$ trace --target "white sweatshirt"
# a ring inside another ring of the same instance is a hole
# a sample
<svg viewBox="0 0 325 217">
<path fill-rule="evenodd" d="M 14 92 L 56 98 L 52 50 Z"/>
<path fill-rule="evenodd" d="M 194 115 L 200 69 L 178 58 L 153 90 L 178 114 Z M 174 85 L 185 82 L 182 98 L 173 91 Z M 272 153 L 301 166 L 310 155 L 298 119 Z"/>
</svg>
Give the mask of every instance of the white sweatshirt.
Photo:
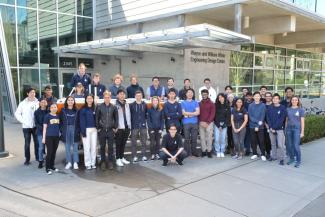
<svg viewBox="0 0 325 217">
<path fill-rule="evenodd" d="M 16 111 L 15 114 L 16 119 L 21 123 L 22 123 L 22 128 L 33 128 L 35 127 L 34 116 L 34 112 L 38 109 L 39 105 L 39 102 L 37 98 L 30 100 L 27 98 L 24 99 L 24 100 L 20 102 Z"/>
</svg>

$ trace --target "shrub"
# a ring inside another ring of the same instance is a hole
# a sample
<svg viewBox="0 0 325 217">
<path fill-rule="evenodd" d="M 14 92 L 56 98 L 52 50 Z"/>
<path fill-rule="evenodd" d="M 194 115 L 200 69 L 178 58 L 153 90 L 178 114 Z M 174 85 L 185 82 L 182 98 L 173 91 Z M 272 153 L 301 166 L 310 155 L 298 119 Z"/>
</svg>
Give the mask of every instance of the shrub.
<svg viewBox="0 0 325 217">
<path fill-rule="evenodd" d="M 305 117 L 305 129 L 304 136 L 302 139 L 302 143 L 306 143 L 320 138 L 325 137 L 325 116 L 315 115 L 309 115 Z"/>
</svg>

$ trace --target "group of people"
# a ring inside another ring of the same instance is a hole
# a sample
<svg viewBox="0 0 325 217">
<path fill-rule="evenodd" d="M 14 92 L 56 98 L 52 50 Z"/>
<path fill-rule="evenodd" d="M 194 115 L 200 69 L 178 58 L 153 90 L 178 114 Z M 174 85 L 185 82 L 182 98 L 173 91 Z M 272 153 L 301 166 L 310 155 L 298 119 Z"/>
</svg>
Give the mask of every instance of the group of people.
<svg viewBox="0 0 325 217">
<path fill-rule="evenodd" d="M 65 98 L 64 107 L 58 114 L 58 107 L 51 86 L 45 87 L 44 94 L 37 100 L 35 89 L 31 88 L 27 90 L 27 97 L 19 105 L 15 114 L 18 121 L 22 123 L 25 142 L 25 165 L 30 165 L 30 144 L 32 136 L 34 141 L 35 158 L 39 163 L 39 168 L 43 168 L 44 160 L 46 172 L 50 174 L 58 170 L 55 166 L 55 158 L 60 139 L 65 144 L 66 160 L 65 169 L 79 169 L 79 159 L 78 146 L 82 140 L 84 155 L 84 164 L 87 169 L 95 169 L 98 165 L 102 169 L 113 169 L 115 142 L 115 164 L 120 167 L 140 160 L 147 161 L 147 142 L 149 133 L 151 160 L 159 159 L 163 160 L 163 166 L 167 165 L 169 161 L 182 165 L 185 157 L 190 156 L 213 158 L 213 148 L 217 158 L 223 158 L 227 152 L 235 159 L 239 160 L 246 156 L 251 155 L 251 159 L 256 159 L 259 155 L 262 161 L 272 161 L 279 160 L 279 165 L 284 165 L 286 154 L 288 158 L 287 165 L 293 164 L 299 168 L 301 161 L 300 140 L 304 135 L 304 113 L 299 97 L 295 96 L 292 87 L 285 88 L 285 97 L 282 101 L 279 94 L 268 92 L 267 86 L 261 86 L 259 91 L 253 93 L 247 88 L 243 88 L 241 97 L 234 96 L 231 85 L 226 86 L 224 93 L 216 93 L 212 86 L 209 78 L 204 79 L 204 86 L 199 89 L 199 101 L 195 100 L 195 93 L 188 78 L 184 80 L 184 87 L 178 91 L 174 86 L 174 81 L 171 77 L 166 88 L 159 84 L 159 77 L 153 77 L 151 86 L 147 88 L 146 96 L 150 103 L 146 104 L 144 100 L 145 96 L 143 89 L 138 83 L 135 74 L 130 77 L 131 85 L 125 88 L 121 85 L 123 78 L 120 74 L 113 77 L 114 84 L 107 89 L 100 82 L 100 74 L 95 73 L 92 78 L 85 72 L 85 64 L 80 64 L 78 73 L 72 77 L 72 83 L 75 87 L 75 93 Z M 124 157 L 125 147 L 130 135 L 132 157 L 128 160 Z M 76 98 L 85 98 L 85 104 L 79 111 L 76 106 Z M 96 166 L 97 142 L 100 147 L 100 162 Z M 102 104 L 96 104 L 96 97 L 104 99 Z M 197 149 L 198 134 L 201 142 L 201 150 Z M 130 104 L 125 101 L 127 97 L 136 99 Z M 107 145 L 108 160 L 105 154 Z M 114 105 L 110 99 L 116 99 Z M 137 154 L 139 146 L 141 155 Z M 136 143 L 140 138 L 140 145 Z M 166 134 L 162 134 L 166 128 Z"/>
</svg>

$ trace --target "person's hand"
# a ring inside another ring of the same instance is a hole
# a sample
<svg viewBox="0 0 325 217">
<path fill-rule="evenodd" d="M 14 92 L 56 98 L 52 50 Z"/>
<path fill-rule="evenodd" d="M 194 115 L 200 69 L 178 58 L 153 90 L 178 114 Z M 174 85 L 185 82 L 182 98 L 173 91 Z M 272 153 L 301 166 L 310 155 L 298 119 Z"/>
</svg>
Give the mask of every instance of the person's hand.
<svg viewBox="0 0 325 217">
<path fill-rule="evenodd" d="M 241 130 L 234 128 L 234 132 L 237 133 Z"/>
<path fill-rule="evenodd" d="M 149 132 L 153 134 L 155 132 L 153 130 Z"/>
<path fill-rule="evenodd" d="M 117 131 L 118 130 L 113 128 L 113 132 L 116 133 Z"/>
<path fill-rule="evenodd" d="M 174 155 L 171 159 L 171 162 L 174 163 L 176 162 L 176 157 Z"/>
<path fill-rule="evenodd" d="M 273 129 L 271 129 L 271 133 L 272 131 L 273 135 L 276 131 Z"/>
<path fill-rule="evenodd" d="M 45 144 L 45 138 L 42 138 L 42 143 Z"/>
<path fill-rule="evenodd" d="M 162 133 L 162 130 L 159 130 L 159 133 Z"/>
<path fill-rule="evenodd" d="M 300 138 L 303 138 L 304 137 L 304 133 L 301 133 L 300 136 Z"/>
<path fill-rule="evenodd" d="M 255 132 L 258 132 L 259 130 L 259 128 L 257 127 L 255 127 Z"/>
</svg>

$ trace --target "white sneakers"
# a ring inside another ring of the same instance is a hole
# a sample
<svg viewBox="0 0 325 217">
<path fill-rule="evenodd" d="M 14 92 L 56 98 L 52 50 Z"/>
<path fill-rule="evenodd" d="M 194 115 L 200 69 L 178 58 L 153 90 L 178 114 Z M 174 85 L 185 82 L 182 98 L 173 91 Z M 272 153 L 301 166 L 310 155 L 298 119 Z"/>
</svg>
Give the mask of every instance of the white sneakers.
<svg viewBox="0 0 325 217">
<path fill-rule="evenodd" d="M 251 158 L 251 160 L 253 160 L 257 158 L 259 156 L 256 155 L 252 155 Z"/>
<path fill-rule="evenodd" d="M 225 157 L 224 153 L 220 153 L 220 157 L 223 158 Z"/>
<path fill-rule="evenodd" d="M 264 161 L 266 161 L 266 157 L 265 156 L 261 156 L 261 160 Z"/>
<path fill-rule="evenodd" d="M 79 169 L 78 164 L 75 162 L 74 161 L 73 167 L 75 170 Z"/>
<path fill-rule="evenodd" d="M 70 162 L 68 162 L 65 167 L 66 171 L 67 170 L 71 169 L 72 165 Z"/>
<path fill-rule="evenodd" d="M 116 161 L 116 165 L 120 167 L 124 167 L 122 166 L 127 165 L 131 163 L 124 158 L 121 159 L 117 159 Z"/>
<path fill-rule="evenodd" d="M 91 170 L 91 166 L 86 166 L 87 171 L 88 170 Z"/>
<path fill-rule="evenodd" d="M 217 157 L 220 158 L 221 157 L 221 153 L 217 153 Z"/>
<path fill-rule="evenodd" d="M 143 156 L 142 159 L 142 161 L 147 161 L 147 157 L 145 156 Z"/>
<path fill-rule="evenodd" d="M 121 159 L 121 160 L 123 164 L 127 165 L 131 163 L 124 158 Z"/>
<path fill-rule="evenodd" d="M 138 158 L 136 157 L 133 158 L 133 163 L 134 163 L 138 162 Z"/>
</svg>

